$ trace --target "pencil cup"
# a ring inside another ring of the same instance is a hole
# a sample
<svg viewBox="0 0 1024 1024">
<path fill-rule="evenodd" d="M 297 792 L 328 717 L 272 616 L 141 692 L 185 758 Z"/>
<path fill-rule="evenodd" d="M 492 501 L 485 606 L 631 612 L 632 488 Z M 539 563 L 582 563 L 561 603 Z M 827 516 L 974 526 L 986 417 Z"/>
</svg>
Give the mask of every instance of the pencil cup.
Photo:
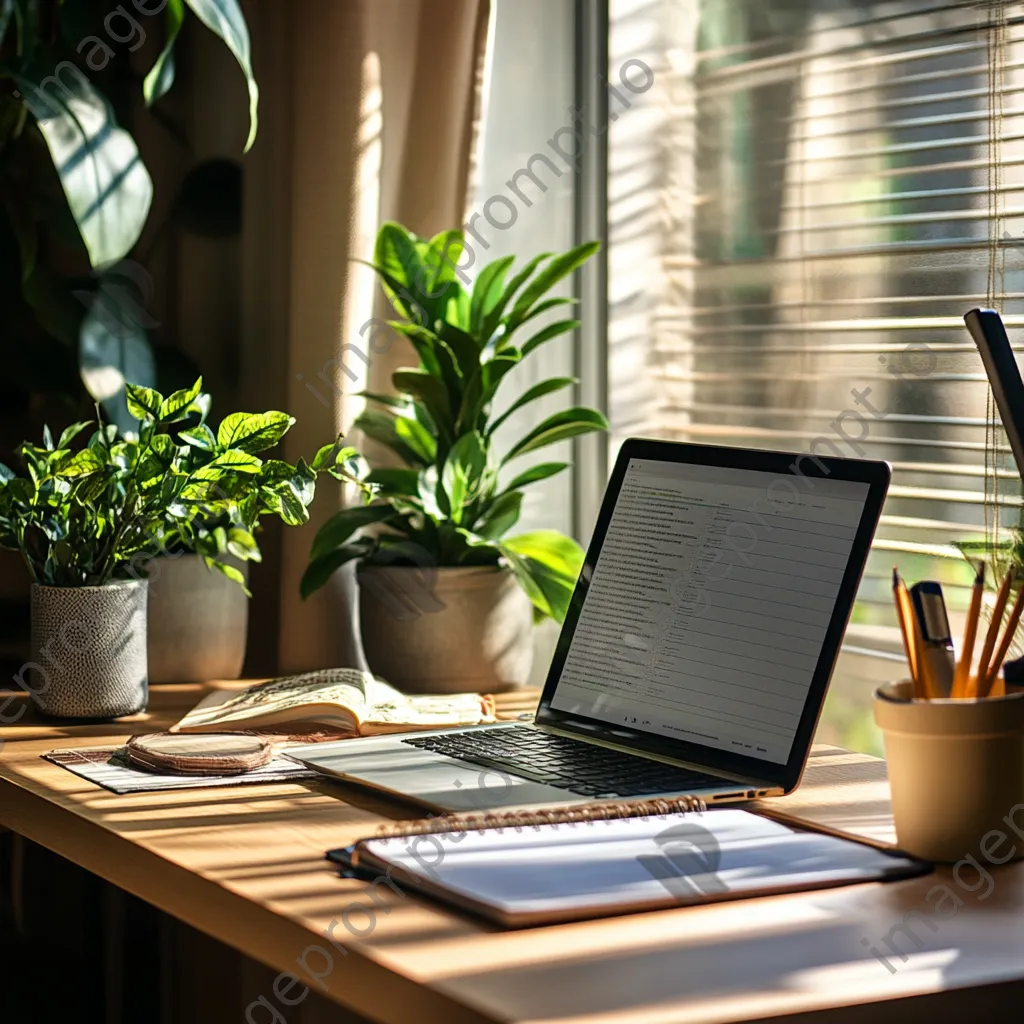
<svg viewBox="0 0 1024 1024">
<path fill-rule="evenodd" d="M 1024 688 L 1015 688 L 1004 696 L 970 700 L 937 699 L 928 701 L 912 699 L 912 684 L 908 681 L 884 685 L 875 692 L 875 721 L 883 732 L 895 827 L 900 848 L 926 860 L 951 863 L 987 849 L 1002 859 L 1014 850 L 1011 860 L 1024 857 L 1024 845 L 1010 821 L 1024 828 Z M 1008 839 L 999 842 L 993 831 L 1003 833 Z"/>
</svg>

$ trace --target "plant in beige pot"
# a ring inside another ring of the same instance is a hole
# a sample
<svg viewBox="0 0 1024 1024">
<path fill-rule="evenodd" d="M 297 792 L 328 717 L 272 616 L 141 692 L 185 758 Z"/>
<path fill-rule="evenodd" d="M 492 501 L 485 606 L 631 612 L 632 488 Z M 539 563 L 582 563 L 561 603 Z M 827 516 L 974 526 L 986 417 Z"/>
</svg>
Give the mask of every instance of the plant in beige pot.
<svg viewBox="0 0 1024 1024">
<path fill-rule="evenodd" d="M 594 242 L 560 254 L 535 256 L 507 281 L 514 257 L 499 258 L 480 271 L 470 292 L 461 286 L 455 267 L 464 243 L 460 233 L 451 230 L 426 241 L 389 222 L 379 232 L 373 265 L 397 317 L 389 325 L 411 340 L 420 364 L 392 374 L 396 395 L 366 394 L 373 406 L 358 418 L 354 426 L 398 456 L 401 466 L 361 466 L 356 474 L 368 503 L 337 512 L 317 532 L 301 587 L 304 598 L 319 588 L 344 563 L 357 559 L 363 643 L 371 669 L 402 689 L 423 691 L 502 690 L 525 684 L 531 665 L 534 616 L 563 620 L 584 555 L 577 543 L 554 529 L 509 535 L 520 517 L 525 488 L 566 470 L 565 462 L 542 462 L 517 471 L 517 459 L 561 440 L 608 428 L 605 418 L 595 410 L 575 406 L 548 417 L 503 451 L 496 451 L 495 432 L 516 410 L 576 383 L 572 377 L 554 377 L 534 385 L 494 415 L 499 390 L 506 375 L 542 345 L 578 326 L 575 319 L 561 319 L 537 329 L 535 317 L 574 300 L 545 295 L 599 249 Z"/>
<path fill-rule="evenodd" d="M 336 463 L 355 453 L 336 444 L 324 447 L 310 465 L 300 458 L 295 465 L 266 454 L 280 443 L 296 420 L 286 413 L 272 410 L 260 413 L 235 412 L 224 417 L 215 428 L 208 423 L 211 401 L 199 378 L 191 388 L 168 398 L 151 389 L 128 386 L 128 406 L 143 432 L 155 432 L 174 459 L 164 486 L 164 514 L 152 528 L 160 555 L 136 560 L 138 569 L 149 581 L 148 649 L 150 682 L 160 684 L 237 678 L 241 673 L 247 642 L 249 562 L 262 560 L 257 537 L 262 517 L 277 517 L 288 526 L 306 523 L 319 470 L 340 473 Z"/>
</svg>

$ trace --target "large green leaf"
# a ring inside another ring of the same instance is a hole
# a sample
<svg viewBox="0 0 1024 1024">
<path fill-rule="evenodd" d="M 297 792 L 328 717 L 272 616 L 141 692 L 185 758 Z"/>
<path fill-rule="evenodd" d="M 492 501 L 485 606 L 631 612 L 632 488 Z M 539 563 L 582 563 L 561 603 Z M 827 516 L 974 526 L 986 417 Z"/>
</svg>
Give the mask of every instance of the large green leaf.
<svg viewBox="0 0 1024 1024">
<path fill-rule="evenodd" d="M 495 356 L 484 365 L 481 372 L 482 382 L 481 402 L 486 405 L 492 400 L 502 379 L 521 361 L 521 354 L 516 349 L 509 349 Z"/>
<path fill-rule="evenodd" d="M 460 230 L 450 230 L 437 233 L 427 244 L 424 262 L 430 267 L 426 284 L 427 297 L 432 301 L 440 303 L 447 302 L 454 290 L 451 286 L 455 283 L 456 269 L 459 258 L 464 249 L 464 237 Z"/>
<path fill-rule="evenodd" d="M 437 444 L 436 440 L 423 425 L 416 420 L 405 417 L 400 417 L 395 420 L 394 428 L 397 436 L 416 456 L 418 460 L 427 465 L 433 463 L 437 454 Z"/>
<path fill-rule="evenodd" d="M 552 254 L 545 252 L 532 258 L 511 280 L 498 300 L 490 311 L 483 319 L 480 335 L 484 341 L 489 340 L 501 322 L 502 317 L 506 308 L 519 289 L 529 278 L 540 263 Z"/>
<path fill-rule="evenodd" d="M 373 470 L 365 478 L 365 483 L 377 486 L 381 497 L 393 496 L 407 498 L 411 500 L 418 500 L 419 473 L 413 468 L 385 467 Z"/>
<path fill-rule="evenodd" d="M 592 241 L 577 246 L 562 254 L 553 257 L 524 290 L 512 309 L 508 319 L 511 326 L 515 326 L 538 300 L 557 283 L 570 274 L 601 249 L 600 242 Z"/>
<path fill-rule="evenodd" d="M 392 381 L 397 391 L 410 395 L 425 407 L 437 429 L 450 442 L 452 438 L 452 421 L 449 396 L 443 382 L 437 377 L 422 369 L 394 371 Z"/>
<path fill-rule="evenodd" d="M 294 418 L 283 412 L 277 411 L 269 411 L 264 413 L 254 414 L 240 412 L 229 415 L 221 423 L 217 432 L 218 444 L 224 447 L 237 448 L 252 454 L 266 450 L 275 445 L 281 440 L 295 422 Z"/>
<path fill-rule="evenodd" d="M 398 514 L 392 506 L 385 504 L 358 506 L 340 510 L 328 519 L 319 529 L 313 542 L 310 553 L 310 560 L 317 560 L 346 542 L 359 530 L 369 525 L 387 521 Z"/>
<path fill-rule="evenodd" d="M 134 384 L 130 382 L 126 384 L 128 411 L 139 420 L 147 420 L 154 422 L 158 420 L 160 409 L 164 399 L 160 393 L 149 387 Z"/>
<path fill-rule="evenodd" d="M 481 479 L 487 466 L 487 452 L 481 435 L 475 431 L 461 436 L 450 450 L 441 474 L 441 484 L 448 499 L 451 520 L 457 524 L 461 522 L 464 506 L 475 499 L 479 491 Z"/>
<path fill-rule="evenodd" d="M 185 418 L 190 408 L 199 396 L 202 388 L 202 377 L 200 376 L 190 388 L 175 391 L 160 404 L 159 417 L 162 422 L 172 422 Z"/>
<path fill-rule="evenodd" d="M 538 610 L 550 616 L 560 623 L 564 621 L 570 600 L 584 560 L 584 552 L 574 540 L 555 531 L 542 530 L 507 538 L 500 543 L 503 552 Z"/>
<path fill-rule="evenodd" d="M 164 11 L 165 29 L 165 44 L 153 67 L 143 81 L 143 92 L 145 103 L 150 105 L 167 93 L 173 84 L 175 75 L 174 47 L 185 17 L 184 0 L 168 0 Z"/>
<path fill-rule="evenodd" d="M 488 434 L 492 434 L 512 415 L 518 410 L 526 405 L 547 395 L 564 389 L 577 383 L 577 378 L 571 377 L 555 377 L 538 383 L 530 388 L 500 416 L 494 420 L 488 430 Z"/>
<path fill-rule="evenodd" d="M 374 252 L 374 267 L 380 277 L 386 295 L 400 316 L 408 320 L 414 319 L 415 308 L 410 299 L 429 312 L 431 308 L 430 300 L 425 301 L 420 285 L 426 280 L 427 272 L 413 238 L 405 228 L 393 221 L 382 224 L 377 236 Z"/>
<path fill-rule="evenodd" d="M 502 543 L 504 548 L 543 564 L 551 570 L 575 582 L 582 568 L 585 555 L 583 550 L 573 538 L 554 530 L 536 530 L 507 539 Z"/>
<path fill-rule="evenodd" d="M 368 409 L 359 415 L 353 423 L 353 428 L 362 432 L 365 436 L 390 449 L 409 465 L 422 465 L 425 461 L 399 437 L 396 431 L 396 418 L 386 413 Z"/>
<path fill-rule="evenodd" d="M 549 324 L 536 334 L 530 338 L 521 346 L 522 357 L 526 356 L 540 345 L 553 338 L 573 330 L 580 325 L 580 321 L 576 319 L 567 319 Z"/>
<path fill-rule="evenodd" d="M 475 532 L 480 536 L 489 540 L 495 540 L 500 537 L 517 522 L 520 516 L 523 498 L 522 491 L 510 491 L 499 496 L 495 499 L 476 525 Z"/>
<path fill-rule="evenodd" d="M 485 266 L 476 277 L 471 297 L 470 332 L 482 342 L 488 340 L 481 336 L 484 317 L 491 311 L 501 295 L 506 274 L 514 262 L 515 256 L 507 256 L 494 261 Z"/>
<path fill-rule="evenodd" d="M 513 492 L 524 486 L 549 478 L 563 471 L 569 467 L 569 463 L 563 462 L 551 462 L 536 465 L 514 477 L 503 490 L 507 492 Z"/>
<path fill-rule="evenodd" d="M 523 454 L 574 436 L 608 429 L 608 422 L 602 414 L 592 409 L 577 406 L 553 415 L 542 422 L 517 442 L 505 456 L 503 463 Z"/>
<path fill-rule="evenodd" d="M 200 20 L 212 31 L 222 39 L 236 59 L 244 74 L 248 90 L 250 127 L 245 147 L 247 153 L 256 138 L 258 126 L 259 89 L 252 71 L 250 38 L 245 20 L 237 0 L 185 0 Z"/>
<path fill-rule="evenodd" d="M 152 182 L 130 134 L 117 125 L 111 106 L 74 64 L 62 60 L 50 75 L 13 73 L 22 99 L 37 123 L 49 151 L 71 211 L 94 267 L 107 265 L 125 257 L 138 240 L 147 219 L 153 192 Z"/>
<path fill-rule="evenodd" d="M 259 472 L 263 464 L 259 458 L 240 449 L 230 449 L 215 457 L 211 462 L 195 471 L 192 475 L 193 479 L 219 479 L 225 472 L 234 472 L 250 474 Z"/>
</svg>

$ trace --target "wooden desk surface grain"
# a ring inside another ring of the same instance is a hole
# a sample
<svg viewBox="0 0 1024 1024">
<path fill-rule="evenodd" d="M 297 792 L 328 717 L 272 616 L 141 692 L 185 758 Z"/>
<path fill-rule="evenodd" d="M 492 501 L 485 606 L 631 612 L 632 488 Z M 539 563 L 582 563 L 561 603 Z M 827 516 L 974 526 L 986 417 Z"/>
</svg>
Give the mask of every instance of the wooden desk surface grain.
<svg viewBox="0 0 1024 1024">
<path fill-rule="evenodd" d="M 325 850 L 371 834 L 387 819 L 417 817 L 415 809 L 326 781 L 118 796 L 39 758 L 54 747 L 115 745 L 132 733 L 165 728 L 199 698 L 202 687 L 163 687 L 147 716 L 106 726 L 68 727 L 32 723 L 29 716 L 0 730 L 0 823 L 280 972 L 292 972 L 324 996 L 375 1020 L 398 1024 L 420 1021 L 603 1024 L 687 1024 L 776 1019 L 799 1014 L 802 1020 L 919 1020 L 960 1020 L 965 1005 L 975 1013 L 1020 997 L 1024 988 L 1024 865 L 989 868 L 991 881 L 970 892 L 978 873 L 943 869 L 934 875 L 888 885 L 874 884 L 503 933 L 432 902 L 337 876 L 322 858 Z M 892 833 L 882 762 L 830 748 L 817 748 L 799 793 L 772 805 L 882 838 Z M 925 898 L 938 885 L 947 886 L 962 903 L 945 902 L 943 918 Z M 872 945 L 888 956 L 892 972 L 871 954 Z M 907 959 L 885 946 L 889 934 Z M 265 997 L 289 1013 L 270 989 Z M 917 938 L 899 931 L 907 923 Z"/>
</svg>

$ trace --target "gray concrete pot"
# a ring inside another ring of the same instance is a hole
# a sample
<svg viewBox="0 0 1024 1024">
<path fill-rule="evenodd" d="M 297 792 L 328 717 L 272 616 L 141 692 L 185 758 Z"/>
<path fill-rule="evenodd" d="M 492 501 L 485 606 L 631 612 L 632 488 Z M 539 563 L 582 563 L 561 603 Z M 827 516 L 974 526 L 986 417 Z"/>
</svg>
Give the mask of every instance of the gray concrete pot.
<svg viewBox="0 0 1024 1024">
<path fill-rule="evenodd" d="M 485 567 L 428 569 L 371 566 L 359 568 L 360 616 L 364 650 L 372 671 L 402 690 L 427 693 L 493 692 L 523 687 L 528 680 L 533 656 L 532 632 L 533 622 L 532 604 L 509 570 Z"/>
<path fill-rule="evenodd" d="M 241 674 L 246 650 L 249 601 L 242 588 L 216 571 L 208 569 L 200 556 L 192 554 L 159 557 L 149 564 L 149 666 L 151 683 L 201 682 L 218 679 L 237 679 Z M 234 562 L 236 566 L 248 577 L 248 564 Z"/>
<path fill-rule="evenodd" d="M 31 590 L 31 662 L 18 674 L 37 707 L 46 715 L 67 719 L 109 719 L 143 711 L 148 700 L 146 634 L 147 581 L 114 582 L 103 586 L 52 587 L 33 584 Z"/>
</svg>

